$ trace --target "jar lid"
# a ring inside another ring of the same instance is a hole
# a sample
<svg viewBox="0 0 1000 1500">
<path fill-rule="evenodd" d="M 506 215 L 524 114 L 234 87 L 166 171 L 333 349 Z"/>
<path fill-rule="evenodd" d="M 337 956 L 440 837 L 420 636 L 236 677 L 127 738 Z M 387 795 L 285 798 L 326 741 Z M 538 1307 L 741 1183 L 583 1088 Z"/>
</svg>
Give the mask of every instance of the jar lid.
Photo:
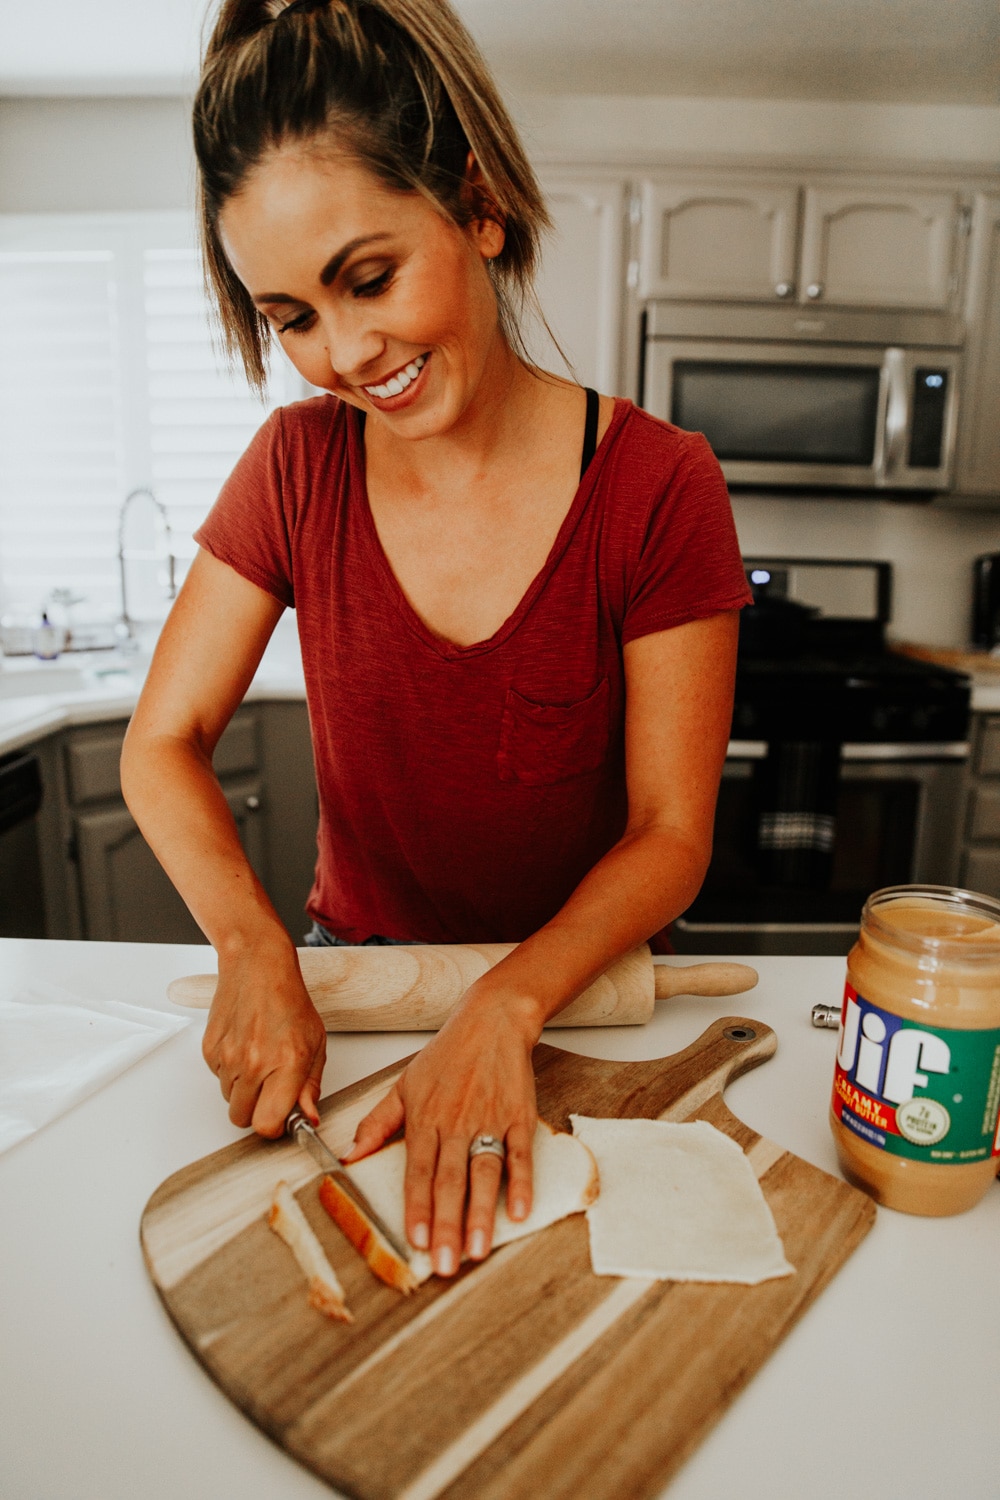
<svg viewBox="0 0 1000 1500">
<path fill-rule="evenodd" d="M 880 889 L 866 900 L 862 915 L 862 926 L 885 942 L 939 962 L 996 965 L 1000 970 L 1000 900 L 983 894 L 949 886 L 921 885 L 902 885 Z"/>
</svg>

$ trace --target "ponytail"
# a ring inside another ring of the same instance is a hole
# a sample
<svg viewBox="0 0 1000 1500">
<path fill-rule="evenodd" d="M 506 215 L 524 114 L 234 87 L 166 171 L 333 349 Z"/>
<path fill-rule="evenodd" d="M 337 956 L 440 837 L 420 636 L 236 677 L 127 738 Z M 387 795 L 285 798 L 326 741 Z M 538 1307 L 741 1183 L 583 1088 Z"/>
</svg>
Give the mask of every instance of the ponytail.
<svg viewBox="0 0 1000 1500">
<path fill-rule="evenodd" d="M 254 387 L 264 387 L 270 328 L 229 264 L 217 228 L 221 210 L 267 153 L 289 142 L 329 136 L 382 181 L 398 191 L 420 191 L 459 228 L 480 217 L 494 217 L 505 227 L 504 249 L 489 263 L 503 335 L 521 359 L 529 360 L 520 327 L 526 305 L 535 306 L 532 289 L 542 234 L 550 225 L 540 188 L 491 76 L 470 35 L 444 0 L 224 0 L 205 52 L 193 116 L 205 271 L 229 355 L 241 360 Z M 482 184 L 477 196 L 468 193 L 467 163 L 470 153 L 479 166 Z"/>
</svg>

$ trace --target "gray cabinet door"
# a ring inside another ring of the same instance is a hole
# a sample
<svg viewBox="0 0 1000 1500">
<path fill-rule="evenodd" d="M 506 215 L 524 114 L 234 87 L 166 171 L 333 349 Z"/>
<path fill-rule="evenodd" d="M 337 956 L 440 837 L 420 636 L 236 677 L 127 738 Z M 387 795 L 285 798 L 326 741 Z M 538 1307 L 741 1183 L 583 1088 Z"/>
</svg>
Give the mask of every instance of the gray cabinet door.
<svg viewBox="0 0 1000 1500">
<path fill-rule="evenodd" d="M 860 182 L 833 187 L 806 188 L 802 240 L 800 300 L 854 306 L 953 310 L 957 288 L 959 201 L 956 192 L 933 192 L 922 189 L 877 187 Z"/>
<path fill-rule="evenodd" d="M 794 297 L 796 278 L 796 246 L 799 186 L 784 180 L 738 176 L 730 179 L 650 178 L 643 185 L 639 291 L 641 296 L 688 299 L 773 301 Z"/>
<path fill-rule="evenodd" d="M 967 336 L 955 486 L 958 494 L 991 496 L 1000 504 L 1000 421 L 998 415 L 1000 380 L 1000 194 L 977 194 L 973 213 L 968 292 L 965 309 Z"/>
<path fill-rule="evenodd" d="M 75 820 L 85 937 L 96 940 L 201 943 L 204 937 L 139 831 L 127 809 L 120 805 L 78 813 Z M 263 794 L 260 779 L 255 777 L 227 784 L 224 789 L 250 862 L 261 881 L 266 879 L 262 822 Z"/>
<path fill-rule="evenodd" d="M 609 394 L 624 394 L 620 366 L 620 349 L 623 289 L 624 181 L 558 171 L 545 176 L 542 183 L 555 232 L 546 240 L 536 290 L 545 319 L 581 383 Z M 533 323 L 528 331 L 529 344 L 538 363 L 546 369 L 563 370 L 562 362 L 542 326 Z"/>
</svg>

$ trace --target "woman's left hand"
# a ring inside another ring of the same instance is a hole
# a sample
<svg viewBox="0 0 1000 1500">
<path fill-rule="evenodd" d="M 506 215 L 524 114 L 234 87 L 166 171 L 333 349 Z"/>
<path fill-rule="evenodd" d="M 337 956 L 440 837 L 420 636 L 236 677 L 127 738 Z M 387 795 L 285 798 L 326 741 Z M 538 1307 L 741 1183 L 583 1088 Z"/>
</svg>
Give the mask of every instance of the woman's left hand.
<svg viewBox="0 0 1000 1500">
<path fill-rule="evenodd" d="M 463 1250 L 471 1259 L 482 1260 L 490 1251 L 502 1169 L 507 1169 L 507 1211 L 512 1220 L 526 1218 L 532 1201 L 532 1147 L 537 1118 L 531 1054 L 543 1024 L 532 1001 L 507 991 L 501 994 L 486 975 L 471 987 L 443 1028 L 411 1062 L 388 1095 L 360 1123 L 347 1163 L 372 1153 L 406 1123 L 406 1233 L 417 1249 L 430 1249 L 436 1274 L 447 1276 L 457 1271 Z M 469 1157 L 469 1147 L 477 1135 L 492 1135 L 506 1145 L 506 1163 L 490 1152 Z"/>
</svg>

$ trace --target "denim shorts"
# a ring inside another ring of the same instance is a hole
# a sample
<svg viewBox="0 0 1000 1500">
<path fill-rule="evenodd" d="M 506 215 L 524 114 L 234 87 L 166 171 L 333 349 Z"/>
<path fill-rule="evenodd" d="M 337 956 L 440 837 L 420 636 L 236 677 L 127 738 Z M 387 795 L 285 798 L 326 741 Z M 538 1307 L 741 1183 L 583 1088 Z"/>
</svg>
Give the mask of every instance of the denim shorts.
<svg viewBox="0 0 1000 1500">
<path fill-rule="evenodd" d="M 371 935 L 359 944 L 347 943 L 314 920 L 311 931 L 304 935 L 305 946 L 315 947 L 336 946 L 385 946 L 414 945 L 411 939 L 393 939 L 379 935 Z"/>
</svg>

